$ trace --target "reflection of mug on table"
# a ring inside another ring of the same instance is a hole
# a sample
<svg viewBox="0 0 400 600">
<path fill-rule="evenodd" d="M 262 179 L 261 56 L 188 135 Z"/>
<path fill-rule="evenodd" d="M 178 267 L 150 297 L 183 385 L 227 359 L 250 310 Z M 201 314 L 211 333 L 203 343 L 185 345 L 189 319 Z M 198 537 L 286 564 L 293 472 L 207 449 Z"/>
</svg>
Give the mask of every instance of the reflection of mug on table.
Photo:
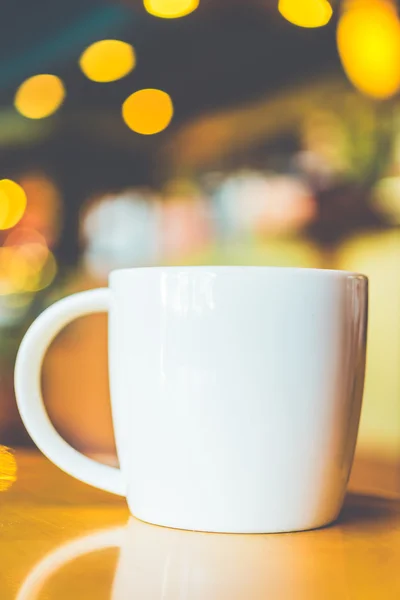
<svg viewBox="0 0 400 600">
<path fill-rule="evenodd" d="M 359 419 L 364 375 L 366 342 L 367 278 L 348 272 L 258 267 L 179 267 L 117 270 L 111 274 L 109 288 L 76 294 L 53 305 L 34 322 L 23 341 L 16 362 L 16 395 L 23 422 L 39 447 L 57 465 L 80 480 L 126 497 L 133 515 L 151 523 L 192 530 L 255 533 L 302 530 L 322 526 L 335 519 L 341 507 L 353 457 Z M 120 470 L 102 465 L 78 453 L 58 435 L 44 410 L 40 388 L 41 363 L 48 346 L 59 330 L 76 317 L 95 312 L 108 312 L 111 397 Z"/>
<path fill-rule="evenodd" d="M 342 552 L 342 532 L 334 528 L 323 532 L 324 542 L 329 549 L 329 557 L 321 558 L 322 551 L 320 531 L 304 535 L 267 536 L 263 535 L 215 535 L 156 527 L 131 518 L 127 526 L 98 532 L 63 545 L 48 555 L 33 568 L 21 587 L 16 600 L 39 600 L 41 591 L 46 583 L 66 564 L 88 553 L 115 546 L 121 548 L 111 592 L 101 589 L 101 597 L 117 600 L 213 600 L 263 600 L 267 598 L 283 600 L 315 600 L 328 597 L 345 598 L 347 589 Z M 87 600 L 99 599 L 100 589 L 87 589 L 86 594 Z M 85 582 L 81 580 L 81 587 L 85 589 Z M 82 579 L 82 568 L 77 570 Z"/>
</svg>

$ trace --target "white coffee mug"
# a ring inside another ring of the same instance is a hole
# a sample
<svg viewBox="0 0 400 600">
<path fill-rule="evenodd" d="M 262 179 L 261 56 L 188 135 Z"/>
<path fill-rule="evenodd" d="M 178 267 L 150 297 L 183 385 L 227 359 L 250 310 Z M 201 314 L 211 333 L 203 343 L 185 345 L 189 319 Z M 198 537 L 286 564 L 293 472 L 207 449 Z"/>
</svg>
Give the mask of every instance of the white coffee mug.
<svg viewBox="0 0 400 600">
<path fill-rule="evenodd" d="M 116 270 L 111 274 L 109 288 L 79 293 L 55 303 L 34 322 L 22 342 L 17 359 L 15 381 L 18 406 L 27 430 L 43 453 L 64 471 L 91 485 L 126 497 L 132 514 L 143 521 L 171 527 L 214 532 L 282 532 L 316 528 L 335 520 L 341 507 L 355 449 L 365 370 L 367 305 L 367 278 L 354 273 L 323 270 L 257 267 L 160 267 Z M 80 454 L 62 439 L 51 424 L 44 407 L 40 387 L 42 359 L 50 343 L 61 328 L 80 315 L 109 311 L 109 362 L 112 410 L 120 469 L 106 466 Z"/>
</svg>

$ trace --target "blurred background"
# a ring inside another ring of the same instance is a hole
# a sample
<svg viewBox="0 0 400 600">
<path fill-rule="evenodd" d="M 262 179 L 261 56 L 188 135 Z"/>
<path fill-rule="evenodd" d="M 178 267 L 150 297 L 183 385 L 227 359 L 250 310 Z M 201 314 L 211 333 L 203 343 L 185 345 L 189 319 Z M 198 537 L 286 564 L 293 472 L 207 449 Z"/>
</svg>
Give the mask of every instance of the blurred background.
<svg viewBox="0 0 400 600">
<path fill-rule="evenodd" d="M 63 296 L 76 291 L 106 285 L 108 273 L 114 268 L 145 265 L 216 264 L 296 266 L 356 270 L 369 275 L 371 311 L 366 389 L 354 477 L 366 460 L 373 461 L 377 486 L 385 464 L 400 465 L 400 22 L 397 3 L 389 0 L 112 0 L 71 0 L 67 2 L 15 0 L 2 5 L 0 48 L 0 443 L 11 445 L 31 445 L 16 409 L 12 379 L 16 350 L 27 327 L 46 306 Z M 108 390 L 106 316 L 97 315 L 75 322 L 57 338 L 47 356 L 43 376 L 44 396 L 51 418 L 67 441 L 86 453 L 114 454 Z M 400 488 L 400 468 L 391 472 L 392 485 Z"/>
</svg>

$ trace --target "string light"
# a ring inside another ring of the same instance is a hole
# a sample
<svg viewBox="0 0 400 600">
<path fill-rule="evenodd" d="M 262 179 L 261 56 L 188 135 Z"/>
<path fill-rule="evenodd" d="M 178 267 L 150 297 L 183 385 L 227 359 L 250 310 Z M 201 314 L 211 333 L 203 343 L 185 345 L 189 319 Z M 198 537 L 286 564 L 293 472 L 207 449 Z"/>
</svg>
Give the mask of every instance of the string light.
<svg viewBox="0 0 400 600">
<path fill-rule="evenodd" d="M 14 103 L 15 107 L 24 117 L 32 119 L 41 119 L 49 116 L 58 110 L 65 98 L 65 90 L 64 85 L 60 78 L 54 75 L 48 74 L 41 74 L 32 77 L 26 80 L 21 84 L 16 93 Z"/>
<path fill-rule="evenodd" d="M 332 8 L 330 4 L 327 0 L 279 0 L 278 9 L 282 16 L 291 23 L 298 26 L 308 28 L 317 28 L 325 25 L 330 21 L 332 14 Z"/>
<path fill-rule="evenodd" d="M 0 180 L 0 230 L 8 229 L 15 226 L 21 219 L 25 211 L 27 203 L 27 198 L 24 189 L 17 183 L 9 179 Z"/>
<path fill-rule="evenodd" d="M 377 99 L 384 99 L 392 96 L 400 89 L 400 25 L 395 4 L 387 0 L 350 0 L 344 5 L 344 9 L 339 21 L 337 32 L 337 41 L 339 54 L 345 71 L 351 82 L 362 92 Z"/>
<path fill-rule="evenodd" d="M 122 109 L 122 113 L 123 119 L 128 127 L 137 133 L 145 135 L 150 135 L 158 133 L 165 129 L 169 124 L 173 116 L 173 104 L 171 98 L 166 92 L 156 89 L 143 89 L 134 93 L 127 98 L 123 104 Z"/>
<path fill-rule="evenodd" d="M 123 41 L 110 39 L 98 41 L 87 48 L 82 54 L 79 60 L 79 64 L 81 69 L 87 78 L 96 82 L 108 82 L 115 81 L 129 74 L 134 68 L 136 64 L 136 57 L 134 49 L 131 45 Z"/>
<path fill-rule="evenodd" d="M 156 17 L 170 19 L 183 17 L 189 14 L 198 8 L 199 4 L 199 0 L 144 0 L 144 6 L 148 13 Z"/>
</svg>

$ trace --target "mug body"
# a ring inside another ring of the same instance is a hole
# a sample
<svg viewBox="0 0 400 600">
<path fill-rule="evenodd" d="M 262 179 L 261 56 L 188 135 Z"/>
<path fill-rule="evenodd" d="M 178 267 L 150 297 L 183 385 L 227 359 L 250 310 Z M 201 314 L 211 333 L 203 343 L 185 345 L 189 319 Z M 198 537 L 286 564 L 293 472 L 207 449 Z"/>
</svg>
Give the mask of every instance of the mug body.
<svg viewBox="0 0 400 600">
<path fill-rule="evenodd" d="M 117 270 L 110 275 L 109 352 L 112 408 L 119 461 L 127 489 L 127 499 L 132 514 L 142 520 L 169 527 L 216 532 L 258 533 L 302 530 L 321 526 L 335 519 L 341 507 L 355 449 L 364 381 L 367 313 L 367 278 L 349 272 L 261 267 L 170 267 Z"/>
</svg>

